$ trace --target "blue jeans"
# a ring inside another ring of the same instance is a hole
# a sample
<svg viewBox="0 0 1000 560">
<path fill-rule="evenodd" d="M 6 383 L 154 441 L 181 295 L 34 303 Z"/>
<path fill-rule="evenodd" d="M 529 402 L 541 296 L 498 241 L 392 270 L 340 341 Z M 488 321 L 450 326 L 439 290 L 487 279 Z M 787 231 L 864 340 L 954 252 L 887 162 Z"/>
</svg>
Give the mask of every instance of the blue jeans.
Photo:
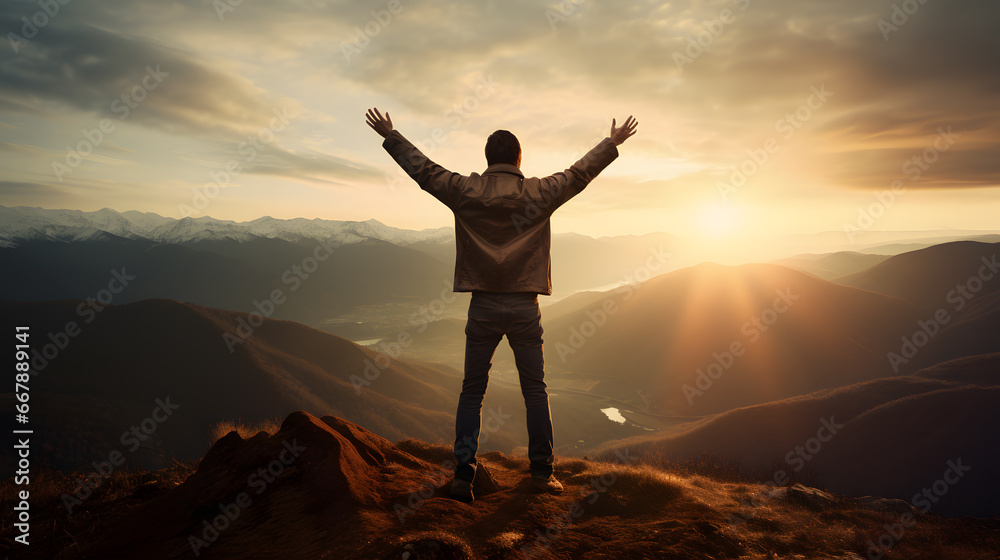
<svg viewBox="0 0 1000 560">
<path fill-rule="evenodd" d="M 545 381 L 541 317 L 536 293 L 520 292 L 503 293 L 473 291 L 467 323 L 464 379 L 456 416 L 456 439 L 454 448 L 456 460 L 455 477 L 470 482 L 474 479 L 481 424 L 481 412 L 494 352 L 502 338 L 506 335 L 514 356 L 527 415 L 528 442 L 528 455 L 532 477 L 548 478 L 553 471 L 553 432 Z"/>
</svg>

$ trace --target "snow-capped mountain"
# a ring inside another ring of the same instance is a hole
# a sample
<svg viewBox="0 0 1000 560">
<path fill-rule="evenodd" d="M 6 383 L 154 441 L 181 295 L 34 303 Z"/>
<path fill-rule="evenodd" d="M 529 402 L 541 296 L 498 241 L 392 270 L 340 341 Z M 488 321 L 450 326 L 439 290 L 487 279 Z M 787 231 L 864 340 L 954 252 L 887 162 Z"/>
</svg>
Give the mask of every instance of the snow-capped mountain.
<svg viewBox="0 0 1000 560">
<path fill-rule="evenodd" d="M 0 247 L 15 247 L 20 241 L 40 239 L 70 242 L 99 238 L 107 234 L 130 239 L 145 239 L 162 243 L 185 243 L 206 240 L 230 239 L 243 242 L 258 238 L 275 238 L 293 242 L 305 238 L 324 240 L 339 245 L 361 242 L 367 239 L 376 239 L 403 246 L 422 241 L 447 242 L 452 239 L 452 228 L 446 227 L 416 231 L 391 227 L 373 219 L 362 222 L 298 218 L 286 220 L 266 216 L 251 221 L 241 222 L 204 217 L 175 219 L 154 214 L 135 211 L 120 212 L 107 208 L 92 212 L 19 206 L 15 207 L 0 206 Z"/>
</svg>

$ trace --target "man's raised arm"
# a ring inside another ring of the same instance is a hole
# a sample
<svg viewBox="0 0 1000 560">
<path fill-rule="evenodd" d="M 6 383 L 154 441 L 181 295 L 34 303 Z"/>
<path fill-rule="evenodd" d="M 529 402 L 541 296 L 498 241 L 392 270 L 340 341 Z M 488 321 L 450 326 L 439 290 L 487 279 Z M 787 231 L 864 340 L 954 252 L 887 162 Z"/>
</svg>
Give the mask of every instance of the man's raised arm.
<svg viewBox="0 0 1000 560">
<path fill-rule="evenodd" d="M 620 145 L 635 133 L 638 122 L 630 115 L 621 127 L 615 127 L 616 121 L 613 117 L 613 119 L 609 136 L 616 146 Z"/>
<path fill-rule="evenodd" d="M 637 121 L 630 115 L 621 127 L 615 127 L 617 121 L 613 118 L 610 134 L 572 166 L 563 172 L 556 173 L 542 179 L 541 187 L 547 194 L 549 211 L 553 211 L 580 192 L 605 168 L 618 156 L 617 146 L 622 144 L 630 137 L 636 133 Z"/>
<path fill-rule="evenodd" d="M 409 176 L 417 182 L 419 186 L 450 208 L 454 207 L 461 189 L 461 184 L 464 179 L 462 175 L 449 171 L 429 159 L 400 133 L 394 129 L 388 112 L 383 116 L 376 107 L 366 112 L 366 122 L 374 131 L 384 138 L 382 146 Z"/>
</svg>

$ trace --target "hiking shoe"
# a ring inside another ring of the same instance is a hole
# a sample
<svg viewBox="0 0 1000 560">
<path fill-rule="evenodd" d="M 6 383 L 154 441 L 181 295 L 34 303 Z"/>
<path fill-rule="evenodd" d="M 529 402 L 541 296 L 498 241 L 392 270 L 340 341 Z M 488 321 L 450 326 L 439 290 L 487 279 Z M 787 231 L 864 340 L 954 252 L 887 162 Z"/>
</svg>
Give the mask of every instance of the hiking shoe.
<svg viewBox="0 0 1000 560">
<path fill-rule="evenodd" d="M 455 477 L 451 483 L 450 492 L 451 497 L 457 500 L 467 503 L 471 503 L 474 499 L 472 487 L 472 483 Z"/>
<path fill-rule="evenodd" d="M 564 490 L 563 485 L 556 479 L 554 475 L 551 475 L 547 478 L 540 478 L 532 477 L 531 481 L 533 489 L 540 492 L 544 492 L 554 494 L 559 494 Z"/>
</svg>

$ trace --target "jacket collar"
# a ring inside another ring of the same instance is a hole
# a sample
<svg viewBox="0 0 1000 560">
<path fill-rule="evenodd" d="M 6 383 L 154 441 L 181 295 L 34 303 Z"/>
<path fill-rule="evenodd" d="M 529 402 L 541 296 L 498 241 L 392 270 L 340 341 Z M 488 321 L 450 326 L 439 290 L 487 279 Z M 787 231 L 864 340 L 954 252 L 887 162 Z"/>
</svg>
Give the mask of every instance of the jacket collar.
<svg viewBox="0 0 1000 560">
<path fill-rule="evenodd" d="M 487 167 L 487 168 L 483 173 L 483 175 L 499 173 L 508 173 L 516 175 L 523 178 L 522 172 L 514 165 L 503 163 L 497 163 Z"/>
</svg>

